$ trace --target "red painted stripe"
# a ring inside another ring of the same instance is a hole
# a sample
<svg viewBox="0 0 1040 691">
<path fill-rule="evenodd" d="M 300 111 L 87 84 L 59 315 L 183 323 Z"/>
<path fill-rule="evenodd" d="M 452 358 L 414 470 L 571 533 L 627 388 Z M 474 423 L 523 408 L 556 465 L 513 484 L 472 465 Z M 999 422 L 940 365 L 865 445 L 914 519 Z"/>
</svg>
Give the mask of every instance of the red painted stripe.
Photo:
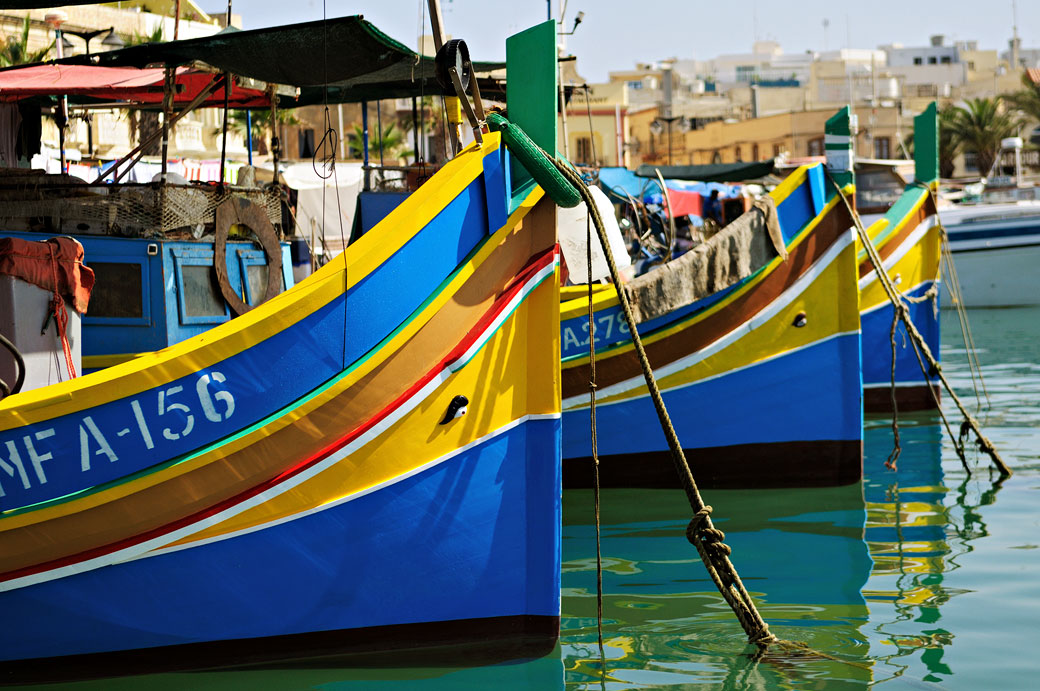
<svg viewBox="0 0 1040 691">
<path fill-rule="evenodd" d="M 541 269 L 554 262 L 558 252 L 558 245 L 530 259 L 507 287 L 498 296 L 490 308 L 452 351 L 425 375 L 374 416 L 330 444 L 274 477 L 248 490 L 206 509 L 169 524 L 123 540 L 45 563 L 0 574 L 0 583 L 103 556 L 164 535 L 196 522 L 203 520 L 252 497 L 294 476 L 319 462 L 360 436 L 384 419 L 466 351 L 480 336 L 487 327 L 506 307 L 511 299 L 521 291 L 528 280 Z"/>
</svg>

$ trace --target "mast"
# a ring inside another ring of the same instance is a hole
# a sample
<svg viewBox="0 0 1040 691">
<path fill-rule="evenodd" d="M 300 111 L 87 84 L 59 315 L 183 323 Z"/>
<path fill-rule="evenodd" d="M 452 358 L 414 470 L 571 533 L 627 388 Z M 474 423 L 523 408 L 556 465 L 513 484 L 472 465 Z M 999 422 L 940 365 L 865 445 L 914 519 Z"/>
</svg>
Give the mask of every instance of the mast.
<svg viewBox="0 0 1040 691">
<path fill-rule="evenodd" d="M 447 128 L 453 157 L 460 149 L 460 138 L 458 124 L 461 119 L 460 105 L 457 97 L 451 96 L 444 96 L 444 102 L 450 124 Z M 428 0 L 431 22 L 431 27 L 436 51 L 440 51 L 445 42 L 445 35 L 443 25 L 443 19 L 439 0 Z"/>
</svg>

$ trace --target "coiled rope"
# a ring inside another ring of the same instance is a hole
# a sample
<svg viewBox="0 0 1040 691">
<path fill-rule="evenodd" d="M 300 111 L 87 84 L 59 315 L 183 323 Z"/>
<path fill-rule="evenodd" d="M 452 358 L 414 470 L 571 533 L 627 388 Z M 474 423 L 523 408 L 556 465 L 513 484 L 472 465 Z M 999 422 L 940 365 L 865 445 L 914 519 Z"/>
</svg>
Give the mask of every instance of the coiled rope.
<svg viewBox="0 0 1040 691">
<path fill-rule="evenodd" d="M 944 375 L 940 364 L 931 352 L 926 342 L 910 318 L 906 297 L 900 293 L 889 276 L 877 251 L 842 188 L 828 172 L 829 178 L 853 219 L 856 230 L 875 270 L 877 277 L 894 309 L 896 318 L 903 322 L 925 380 L 930 381 L 931 376 L 937 376 L 963 417 L 960 434 L 954 436 L 932 385 L 928 387 L 964 467 L 968 470 L 965 454 L 965 444 L 970 432 L 974 432 L 979 450 L 987 454 L 1003 478 L 1010 477 L 1013 473 L 1003 461 L 993 444 L 982 432 L 978 423 L 965 407 Z M 894 327 L 891 335 L 894 343 Z"/>
</svg>

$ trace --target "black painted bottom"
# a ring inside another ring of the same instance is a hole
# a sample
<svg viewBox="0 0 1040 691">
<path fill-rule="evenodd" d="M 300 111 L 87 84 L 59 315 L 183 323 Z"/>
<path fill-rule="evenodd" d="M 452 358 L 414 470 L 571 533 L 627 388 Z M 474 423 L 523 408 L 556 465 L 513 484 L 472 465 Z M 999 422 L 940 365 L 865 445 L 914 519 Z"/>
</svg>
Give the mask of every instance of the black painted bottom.
<svg viewBox="0 0 1040 691">
<path fill-rule="evenodd" d="M 933 385 L 934 398 L 927 385 L 896 387 L 896 403 L 900 412 L 915 412 L 933 410 L 937 410 L 936 399 L 940 399 L 940 385 Z M 890 386 L 878 387 L 864 388 L 863 392 L 864 412 L 869 413 L 892 413 L 892 395 Z"/>
<path fill-rule="evenodd" d="M 560 617 L 521 615 L 514 616 L 386 626 L 247 639 L 188 644 L 122 651 L 35 659 L 0 663 L 0 685 L 70 681 L 95 678 L 226 668 L 361 667 L 431 667 L 484 665 L 544 656 L 553 650 L 559 637 Z"/>
<path fill-rule="evenodd" d="M 685 455 L 698 486 L 704 488 L 762 488 L 839 486 L 858 482 L 862 477 L 862 443 L 858 441 L 814 441 L 742 445 L 684 450 Z M 681 486 L 669 451 L 600 456 L 600 486 L 607 488 L 677 488 Z M 590 457 L 563 460 L 563 488 L 588 488 L 593 486 L 593 465 Z"/>
</svg>

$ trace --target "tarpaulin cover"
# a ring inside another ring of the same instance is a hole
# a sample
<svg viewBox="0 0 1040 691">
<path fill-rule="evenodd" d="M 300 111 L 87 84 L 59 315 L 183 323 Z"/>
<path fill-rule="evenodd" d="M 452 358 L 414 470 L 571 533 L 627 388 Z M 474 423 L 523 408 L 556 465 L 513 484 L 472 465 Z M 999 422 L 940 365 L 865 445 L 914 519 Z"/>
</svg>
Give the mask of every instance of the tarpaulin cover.
<svg viewBox="0 0 1040 691">
<path fill-rule="evenodd" d="M 94 272 L 83 264 L 84 250 L 82 245 L 72 238 L 58 237 L 39 242 L 13 238 L 0 238 L 0 274 L 10 275 L 49 291 L 55 291 L 55 277 L 58 291 L 79 313 L 86 313 L 95 279 Z"/>
<path fill-rule="evenodd" d="M 658 169 L 665 179 L 692 180 L 707 182 L 738 182 L 758 179 L 772 174 L 775 170 L 775 164 L 773 160 L 760 162 L 696 165 L 662 166 L 641 165 L 636 171 L 636 175 L 643 178 L 651 178 L 656 177 Z"/>
<path fill-rule="evenodd" d="M 787 252 L 782 236 L 775 204 L 769 196 L 757 200 L 750 210 L 705 242 L 679 257 L 635 279 L 624 286 L 634 313 L 636 323 L 643 323 L 690 304 L 726 288 L 749 276 L 779 255 L 786 260 Z"/>
<path fill-rule="evenodd" d="M 224 32 L 199 38 L 134 46 L 91 56 L 101 66 L 144 67 L 156 64 L 183 64 L 197 60 L 234 74 L 272 83 L 301 87 L 301 93 L 296 105 L 319 102 L 324 98 L 324 85 L 329 84 L 328 98 L 329 102 L 344 102 L 436 94 L 444 93 L 434 78 L 433 58 L 420 56 L 403 44 L 391 38 L 359 15 L 326 20 L 251 30 Z M 485 73 L 505 67 L 503 63 L 474 62 L 475 73 Z M 89 58 L 78 55 L 63 62 L 85 64 Z"/>
<path fill-rule="evenodd" d="M 12 101 L 35 96 L 67 95 L 88 97 L 101 100 L 126 101 L 142 104 L 162 104 L 164 71 L 160 68 L 139 69 L 124 67 L 106 67 L 49 63 L 17 67 L 0 71 L 0 101 Z M 176 76 L 177 89 L 174 99 L 175 105 L 186 105 L 211 83 L 217 75 L 186 68 L 178 68 Z M 234 84 L 228 104 L 238 107 L 266 107 L 270 104 L 265 91 L 249 89 Z M 224 90 L 221 85 L 203 104 L 213 106 L 223 105 Z"/>
<path fill-rule="evenodd" d="M 629 196 L 644 203 L 664 205 L 664 199 L 655 174 L 653 178 L 640 177 L 625 168 L 613 167 L 604 167 L 599 170 L 599 184 L 615 202 L 622 203 L 627 201 Z M 703 199 L 710 196 L 712 190 L 717 190 L 722 199 L 739 196 L 741 192 L 738 186 L 715 183 L 692 183 L 679 180 L 666 179 L 665 183 L 669 191 L 673 211 L 676 217 L 690 215 L 701 216 Z"/>
</svg>

